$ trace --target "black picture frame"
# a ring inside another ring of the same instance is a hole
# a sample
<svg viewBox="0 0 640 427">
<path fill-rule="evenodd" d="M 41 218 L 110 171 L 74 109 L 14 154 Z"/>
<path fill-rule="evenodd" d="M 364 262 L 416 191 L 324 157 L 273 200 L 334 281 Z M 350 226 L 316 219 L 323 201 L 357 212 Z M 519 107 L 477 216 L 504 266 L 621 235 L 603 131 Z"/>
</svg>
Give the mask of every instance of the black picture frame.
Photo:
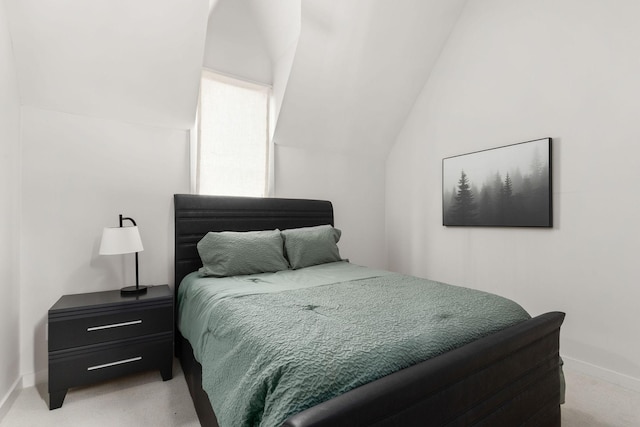
<svg viewBox="0 0 640 427">
<path fill-rule="evenodd" d="M 450 157 L 442 159 L 443 226 L 526 227 L 552 227 L 552 138 L 548 137 Z"/>
</svg>

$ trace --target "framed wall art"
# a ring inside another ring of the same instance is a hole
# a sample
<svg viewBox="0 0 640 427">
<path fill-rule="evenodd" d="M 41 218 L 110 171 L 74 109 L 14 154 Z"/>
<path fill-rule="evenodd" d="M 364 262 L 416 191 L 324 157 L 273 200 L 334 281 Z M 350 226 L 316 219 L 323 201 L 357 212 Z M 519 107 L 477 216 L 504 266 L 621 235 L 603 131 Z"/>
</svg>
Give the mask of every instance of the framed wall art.
<svg viewBox="0 0 640 427">
<path fill-rule="evenodd" d="M 520 227 L 552 227 L 552 209 L 551 138 L 539 139 L 451 157 L 443 159 L 443 226 L 497 226 Z"/>
</svg>

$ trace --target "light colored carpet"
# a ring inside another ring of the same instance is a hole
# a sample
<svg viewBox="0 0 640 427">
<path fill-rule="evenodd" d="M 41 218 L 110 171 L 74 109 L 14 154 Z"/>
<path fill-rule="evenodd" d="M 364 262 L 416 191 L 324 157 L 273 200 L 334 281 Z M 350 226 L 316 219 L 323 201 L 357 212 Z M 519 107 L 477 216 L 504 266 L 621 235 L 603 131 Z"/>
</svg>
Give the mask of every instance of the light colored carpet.
<svg viewBox="0 0 640 427">
<path fill-rule="evenodd" d="M 567 385 L 566 396 L 566 402 L 562 407 L 562 427 L 640 427 L 640 392 L 630 390 L 615 385 L 569 369 L 565 366 L 564 371 Z"/>
<path fill-rule="evenodd" d="M 61 408 L 50 411 L 48 407 L 48 397 L 47 384 L 43 384 L 21 390 L 9 411 L 0 423 L 0 427 L 41 427 L 45 426 L 64 427 L 125 427 L 129 426 L 180 427 L 200 427 L 183 374 L 177 361 L 174 365 L 174 378 L 163 383 L 159 371 L 142 373 L 99 384 L 69 390 Z"/>
<path fill-rule="evenodd" d="M 181 370 L 176 362 L 174 366 L 174 378 L 166 383 L 161 380 L 159 372 L 151 372 L 127 377 L 93 386 L 73 389 L 69 391 L 61 408 L 49 412 L 46 384 L 22 390 L 4 418 L 0 423 L 0 427 L 40 427 L 44 426 L 67 427 L 130 427 L 146 426 L 163 427 L 195 427 L 199 425 Z M 566 404 L 562 406 L 562 427 L 640 427 L 640 393 L 616 386 L 568 369 L 564 365 L 567 384 Z"/>
</svg>

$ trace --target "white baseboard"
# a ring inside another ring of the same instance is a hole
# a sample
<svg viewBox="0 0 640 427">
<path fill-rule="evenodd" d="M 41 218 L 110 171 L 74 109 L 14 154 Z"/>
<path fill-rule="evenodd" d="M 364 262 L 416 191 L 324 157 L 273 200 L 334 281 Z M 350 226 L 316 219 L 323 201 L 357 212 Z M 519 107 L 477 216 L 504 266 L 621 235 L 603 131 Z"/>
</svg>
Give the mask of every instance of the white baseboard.
<svg viewBox="0 0 640 427">
<path fill-rule="evenodd" d="M 6 415 L 14 402 L 17 398 L 19 393 L 22 388 L 22 377 L 18 377 L 11 387 L 9 391 L 0 402 L 0 423 Z"/>
<path fill-rule="evenodd" d="M 40 384 L 48 381 L 48 370 L 41 370 L 41 371 L 29 373 L 22 376 L 22 388 L 26 388 L 35 386 L 36 384 Z"/>
<path fill-rule="evenodd" d="M 623 374 L 573 358 L 565 356 L 561 356 L 567 369 L 573 370 L 599 379 L 634 391 L 640 392 L 640 379 Z"/>
</svg>

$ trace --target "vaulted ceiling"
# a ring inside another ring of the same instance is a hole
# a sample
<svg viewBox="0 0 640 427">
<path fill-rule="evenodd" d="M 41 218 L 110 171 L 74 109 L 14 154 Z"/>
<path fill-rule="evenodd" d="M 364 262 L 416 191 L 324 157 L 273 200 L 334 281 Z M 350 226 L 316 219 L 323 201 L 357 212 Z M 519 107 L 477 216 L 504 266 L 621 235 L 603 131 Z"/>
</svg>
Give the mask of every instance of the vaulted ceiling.
<svg viewBox="0 0 640 427">
<path fill-rule="evenodd" d="M 194 122 L 201 67 L 205 66 L 226 73 L 273 85 L 279 114 L 274 137 L 277 144 L 304 147 L 315 146 L 333 150 L 365 151 L 384 155 L 392 144 L 418 94 L 424 85 L 464 5 L 466 0 L 227 0 L 66 0 L 62 2 L 35 0 L 4 0 L 7 7 L 22 101 L 23 105 L 137 123 L 188 129 Z"/>
<path fill-rule="evenodd" d="M 276 130 L 275 140 L 278 144 L 300 146 L 320 146 L 335 150 L 347 150 L 386 156 L 432 69 L 464 5 L 466 0 L 359 0 L 343 1 L 303 0 L 302 5 L 302 20 L 301 31 Z"/>
<path fill-rule="evenodd" d="M 4 0 L 7 7 L 22 105 L 77 114 L 159 126 L 190 128 L 194 121 L 209 7 L 209 0 L 90 0 L 43 1 L 39 0 Z"/>
</svg>

